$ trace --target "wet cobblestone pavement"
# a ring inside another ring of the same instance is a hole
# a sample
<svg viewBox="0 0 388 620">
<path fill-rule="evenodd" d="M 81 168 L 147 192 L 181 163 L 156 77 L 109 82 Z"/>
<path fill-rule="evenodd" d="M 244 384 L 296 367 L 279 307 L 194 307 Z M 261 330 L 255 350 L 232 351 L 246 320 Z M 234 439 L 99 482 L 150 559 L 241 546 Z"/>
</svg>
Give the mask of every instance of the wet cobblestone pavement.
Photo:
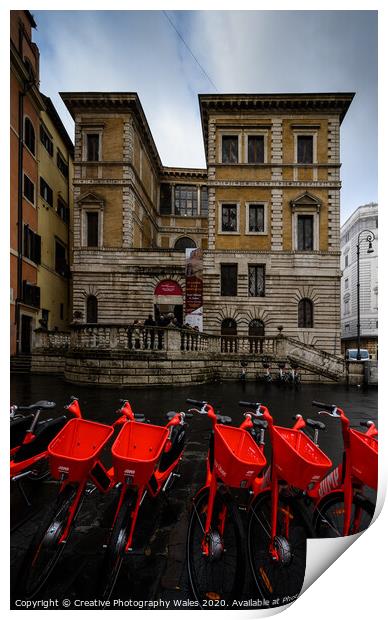
<svg viewBox="0 0 388 620">
<path fill-rule="evenodd" d="M 20 375 L 11 379 L 11 401 L 20 404 L 27 404 L 43 398 L 56 401 L 58 415 L 72 393 L 79 397 L 84 417 L 111 424 L 115 418 L 114 411 L 120 398 L 129 398 L 135 411 L 144 413 L 153 423 L 165 424 L 164 414 L 171 410 L 186 410 L 186 397 L 205 399 L 214 404 L 223 414 L 231 416 L 235 425 L 241 422 L 241 411 L 237 404 L 238 400 L 259 400 L 267 405 L 278 424 L 291 425 L 291 417 L 298 412 L 313 418 L 312 399 L 336 403 L 342 406 L 354 425 L 361 420 L 377 420 L 377 391 L 373 390 L 366 392 L 342 386 L 316 385 L 302 385 L 299 389 L 250 383 L 240 384 L 197 385 L 190 387 L 147 390 L 116 390 L 74 386 L 52 377 Z M 190 597 L 185 564 L 185 544 L 191 498 L 203 483 L 205 475 L 205 463 L 210 427 L 209 420 L 195 417 L 189 420 L 186 449 L 180 468 L 180 476 L 169 491 L 155 499 L 146 497 L 141 508 L 134 540 L 134 549 L 123 565 L 113 595 L 114 599 L 139 601 L 161 599 L 165 601 L 187 601 Z M 108 533 L 114 501 L 114 490 L 105 496 L 96 491 L 85 498 L 74 529 L 59 563 L 38 598 L 43 599 L 78 599 L 85 600 L 98 598 L 99 571 L 103 560 L 103 544 Z M 42 518 L 46 513 L 58 490 L 58 483 L 49 480 L 41 482 L 24 482 L 23 487 L 32 504 L 29 509 L 15 483 L 11 489 L 11 582 L 15 580 L 20 562 Z M 339 426 L 335 420 L 325 419 L 328 430 L 320 435 L 320 446 L 336 464 L 342 453 L 342 442 Z M 244 599 L 259 598 L 249 580 L 245 589 Z M 109 451 L 102 459 L 109 465 Z"/>
</svg>

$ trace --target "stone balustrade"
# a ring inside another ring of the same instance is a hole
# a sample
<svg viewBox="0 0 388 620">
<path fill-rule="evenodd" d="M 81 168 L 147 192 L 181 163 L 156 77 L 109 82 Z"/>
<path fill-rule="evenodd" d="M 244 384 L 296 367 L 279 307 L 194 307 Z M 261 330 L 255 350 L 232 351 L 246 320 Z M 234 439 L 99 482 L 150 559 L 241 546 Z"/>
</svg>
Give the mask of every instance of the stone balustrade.
<svg viewBox="0 0 388 620">
<path fill-rule="evenodd" d="M 271 355 L 275 354 L 276 350 L 275 344 L 277 339 L 272 337 L 226 336 L 208 334 L 194 330 L 181 329 L 174 327 L 168 327 L 164 328 L 143 326 L 135 329 L 131 326 L 119 324 L 73 324 L 70 332 L 49 331 L 40 329 L 35 331 L 34 346 L 34 351 L 71 349 L 72 350 L 98 350 L 142 352 L 149 351 L 157 352 L 159 351 L 225 353 Z"/>
<path fill-rule="evenodd" d="M 172 326 L 163 328 L 152 326 L 129 326 L 125 324 L 73 324 L 69 332 L 50 331 L 39 329 L 35 331 L 33 348 L 34 368 L 46 371 L 46 367 L 67 368 L 71 366 L 71 360 L 90 359 L 90 362 L 85 362 L 85 367 L 101 364 L 113 364 L 112 377 L 115 370 L 113 358 L 117 358 L 120 368 L 128 359 L 128 368 L 135 368 L 134 372 L 146 364 L 150 373 L 154 373 L 154 365 L 163 364 L 158 370 L 158 378 L 161 382 L 159 370 L 164 367 L 165 379 L 169 379 L 167 368 L 175 369 L 172 364 L 179 363 L 183 365 L 200 364 L 199 378 L 205 381 L 208 374 L 217 367 L 219 373 L 227 372 L 228 364 L 239 369 L 242 359 L 261 368 L 263 363 L 282 364 L 288 363 L 300 368 L 321 380 L 322 376 L 337 381 L 343 381 L 349 373 L 345 360 L 282 334 L 272 337 L 217 335 L 209 334 L 190 329 L 180 329 Z M 75 371 L 68 374 L 74 381 Z"/>
</svg>

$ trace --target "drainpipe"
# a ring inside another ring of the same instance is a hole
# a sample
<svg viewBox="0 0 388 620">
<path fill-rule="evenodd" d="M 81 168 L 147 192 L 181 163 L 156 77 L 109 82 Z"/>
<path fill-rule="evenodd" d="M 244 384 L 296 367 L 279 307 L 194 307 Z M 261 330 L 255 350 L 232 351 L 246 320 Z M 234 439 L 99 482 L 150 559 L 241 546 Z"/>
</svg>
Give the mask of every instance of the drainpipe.
<svg viewBox="0 0 388 620">
<path fill-rule="evenodd" d="M 23 300 L 23 245 L 23 162 L 24 140 L 24 129 L 23 125 L 24 109 L 24 99 L 27 93 L 31 88 L 34 83 L 34 79 L 30 77 L 31 78 L 23 83 L 23 89 L 19 91 L 18 112 L 18 198 L 17 243 L 18 247 L 17 278 L 17 297 L 15 303 L 16 339 L 16 353 L 18 353 L 20 348 L 20 306 Z"/>
<path fill-rule="evenodd" d="M 23 251 L 23 206 L 22 202 L 23 190 L 23 129 L 24 103 L 24 99 L 26 92 L 25 84 L 23 90 L 19 92 L 18 127 L 18 208 L 17 231 L 17 248 L 18 252 L 17 267 L 17 297 L 15 303 L 16 341 L 16 353 L 19 353 L 20 347 L 20 305 L 22 301 L 23 275 L 22 271 Z"/>
</svg>

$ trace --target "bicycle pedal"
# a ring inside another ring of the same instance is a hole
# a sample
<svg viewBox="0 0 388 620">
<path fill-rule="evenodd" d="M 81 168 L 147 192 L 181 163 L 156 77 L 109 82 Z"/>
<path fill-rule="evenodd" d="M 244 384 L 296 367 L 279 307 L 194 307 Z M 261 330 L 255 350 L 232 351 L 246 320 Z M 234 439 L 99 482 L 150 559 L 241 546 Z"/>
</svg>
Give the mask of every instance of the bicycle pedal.
<svg viewBox="0 0 388 620">
<path fill-rule="evenodd" d="M 239 505 L 238 508 L 238 510 L 243 512 L 247 512 L 247 507 L 243 505 Z"/>
</svg>

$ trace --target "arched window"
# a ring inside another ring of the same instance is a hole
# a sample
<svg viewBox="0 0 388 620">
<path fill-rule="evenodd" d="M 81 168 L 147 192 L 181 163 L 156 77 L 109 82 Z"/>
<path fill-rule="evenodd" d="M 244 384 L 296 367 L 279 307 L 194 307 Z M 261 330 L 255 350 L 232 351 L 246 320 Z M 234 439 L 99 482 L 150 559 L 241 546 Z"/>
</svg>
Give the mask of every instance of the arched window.
<svg viewBox="0 0 388 620">
<path fill-rule="evenodd" d="M 304 298 L 299 301 L 298 306 L 298 328 L 313 328 L 313 302 L 309 298 Z"/>
<path fill-rule="evenodd" d="M 174 246 L 174 249 L 180 250 L 184 250 L 188 248 L 197 248 L 196 244 L 193 239 L 192 239 L 188 237 L 182 237 L 178 239 L 177 239 Z"/>
<path fill-rule="evenodd" d="M 237 324 L 235 320 L 230 318 L 229 318 L 222 320 L 221 327 L 221 335 L 226 336 L 236 336 L 237 334 Z"/>
<path fill-rule="evenodd" d="M 35 154 L 35 130 L 33 125 L 31 121 L 28 117 L 25 117 L 24 122 L 24 142 L 27 147 L 34 156 Z"/>
<path fill-rule="evenodd" d="M 253 319 L 249 324 L 248 331 L 248 335 L 251 337 L 264 337 L 264 323 L 263 321 L 258 319 Z"/>
<path fill-rule="evenodd" d="M 87 323 L 92 323 L 96 324 L 98 321 L 98 303 L 97 299 L 94 295 L 90 295 L 87 299 L 87 307 L 86 309 Z"/>
</svg>

